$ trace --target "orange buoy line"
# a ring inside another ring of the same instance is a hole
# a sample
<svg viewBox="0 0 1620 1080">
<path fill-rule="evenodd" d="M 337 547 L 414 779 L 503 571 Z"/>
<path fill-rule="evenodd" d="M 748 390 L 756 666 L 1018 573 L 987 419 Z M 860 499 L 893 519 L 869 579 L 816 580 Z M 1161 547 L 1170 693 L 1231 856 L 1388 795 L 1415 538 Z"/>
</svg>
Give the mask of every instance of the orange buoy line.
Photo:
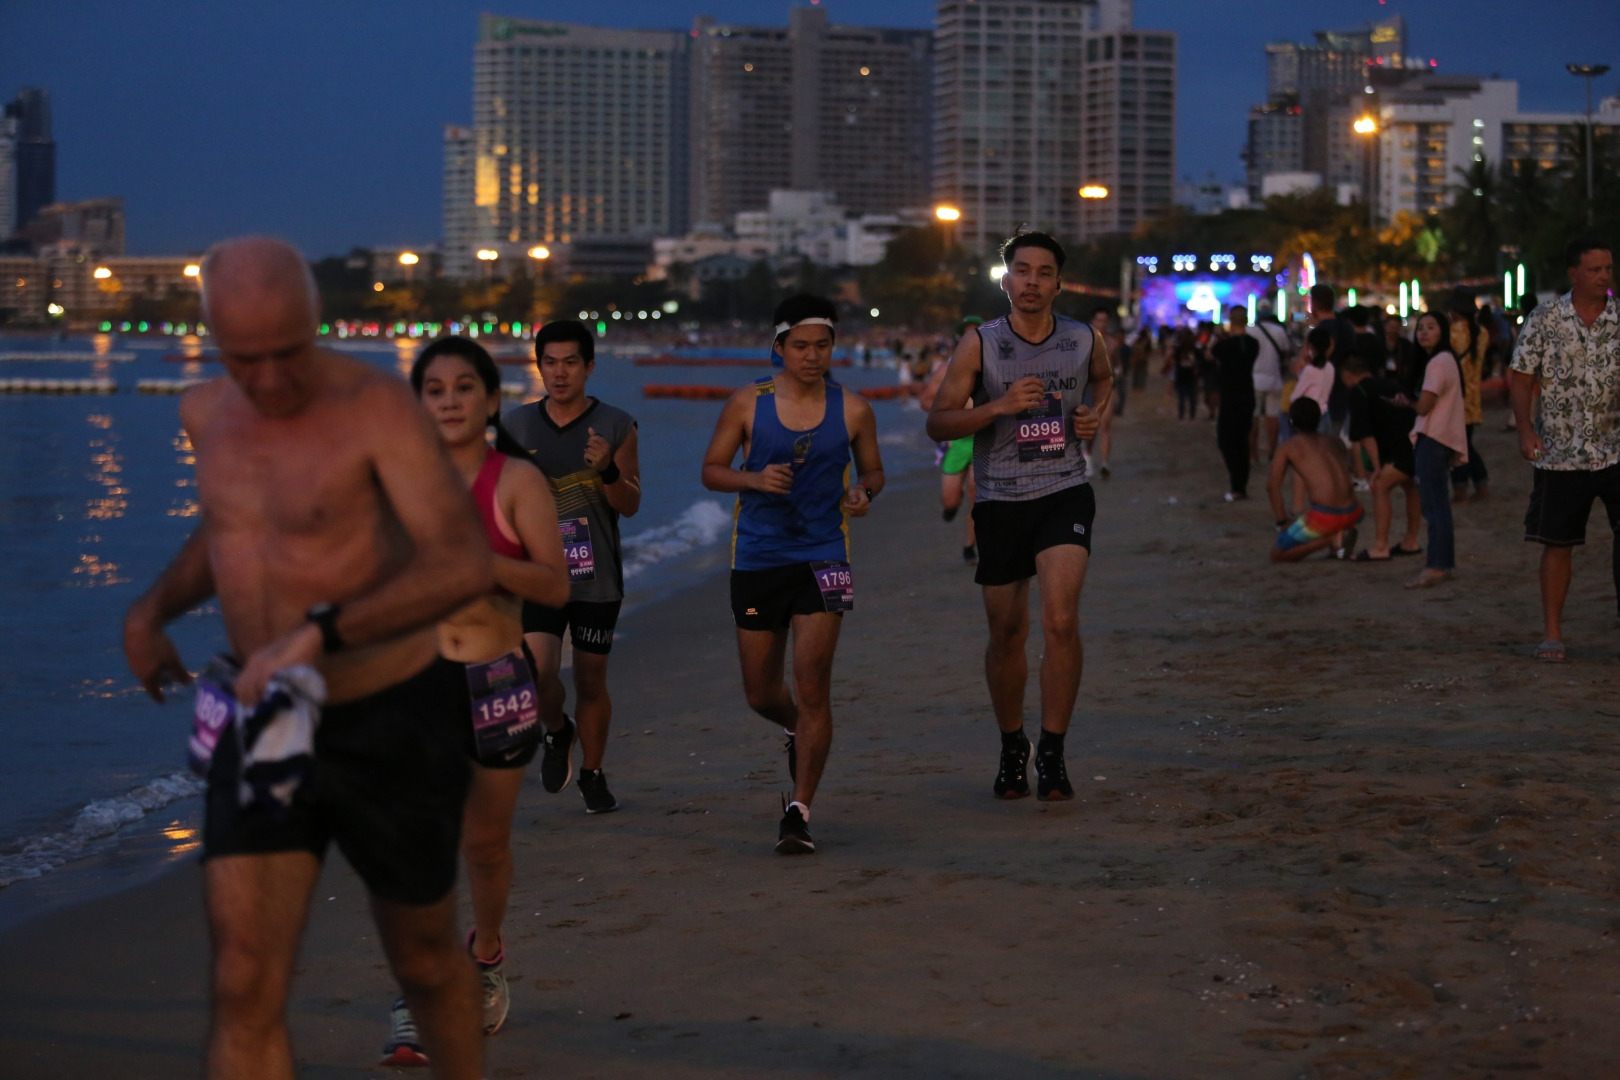
<svg viewBox="0 0 1620 1080">
<path fill-rule="evenodd" d="M 731 387 L 691 385 L 670 385 L 646 384 L 643 388 L 644 398 L 655 399 L 724 400 L 732 395 L 737 388 Z"/>
<path fill-rule="evenodd" d="M 897 385 L 863 388 L 858 391 L 861 396 L 869 400 L 891 400 L 903 397 L 907 388 Z"/>
<path fill-rule="evenodd" d="M 681 357 L 670 354 L 662 354 L 657 356 L 636 358 L 633 362 L 636 366 L 718 367 L 736 367 L 757 368 L 773 366 L 769 359 L 736 358 L 724 357 L 703 357 L 691 358 Z M 850 361 L 846 359 L 835 359 L 830 363 L 835 367 L 850 367 Z"/>
</svg>

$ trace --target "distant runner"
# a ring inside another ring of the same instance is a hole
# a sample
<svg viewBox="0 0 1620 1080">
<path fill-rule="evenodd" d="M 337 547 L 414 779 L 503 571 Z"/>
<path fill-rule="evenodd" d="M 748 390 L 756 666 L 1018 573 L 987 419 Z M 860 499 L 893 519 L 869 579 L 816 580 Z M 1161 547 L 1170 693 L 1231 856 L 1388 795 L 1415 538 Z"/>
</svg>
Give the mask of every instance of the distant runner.
<svg viewBox="0 0 1620 1080">
<path fill-rule="evenodd" d="M 738 492 L 731 593 L 745 693 L 750 709 L 785 729 L 794 799 L 785 805 L 775 851 L 783 855 L 815 852 L 808 826 L 814 796 L 826 764 L 832 737 L 831 670 L 843 613 L 853 609 L 857 583 L 850 561 L 848 518 L 865 516 L 884 485 L 874 414 L 865 399 L 828 379 L 837 309 L 826 299 L 801 294 L 784 301 L 775 311 L 776 347 L 785 361 L 781 372 L 738 391 L 726 402 L 704 460 L 701 482 L 713 492 Z M 791 629 L 794 689 L 785 685 L 784 662 Z M 743 468 L 732 467 L 740 449 Z M 849 480 L 852 455 L 857 477 Z"/>
<path fill-rule="evenodd" d="M 955 440 L 937 443 L 936 464 L 941 468 L 941 493 L 944 522 L 951 523 L 965 504 L 969 512 L 966 522 L 963 561 L 970 566 L 977 563 L 976 539 L 971 512 L 976 495 L 972 472 L 972 436 Z M 948 357 L 942 357 L 922 390 L 919 401 L 923 411 L 929 411 L 948 368 Z M 964 333 L 970 328 L 982 325 L 983 320 L 976 316 L 968 316 L 959 323 L 958 334 Z"/>
<path fill-rule="evenodd" d="M 1090 554 L 1096 504 L 1079 444 L 1097 435 L 1102 417 L 1110 413 L 1113 375 L 1106 345 L 1091 327 L 1053 313 L 1065 253 L 1056 239 L 1035 231 L 1013 237 L 1003 245 L 1003 287 L 1011 300 L 1012 313 L 965 335 L 958 346 L 927 423 L 928 437 L 942 440 L 974 435 L 974 467 L 980 500 L 974 509 L 981 556 L 975 580 L 981 585 L 989 627 L 985 674 L 1003 745 L 993 793 L 1006 800 L 1027 796 L 1030 743 L 1023 731 L 1030 578 L 1039 578 L 1045 648 L 1041 669 L 1041 732 L 1035 756 L 1040 799 L 1072 799 L 1073 789 L 1066 772 L 1064 745 L 1083 671 L 1077 612 Z M 1082 403 L 1088 387 L 1094 395 L 1095 408 Z"/>
<path fill-rule="evenodd" d="M 559 607 L 567 602 L 569 583 L 549 484 L 500 425 L 500 371 L 485 349 L 470 338 L 448 337 L 429 344 L 417 357 L 410 375 L 411 385 L 434 420 L 449 456 L 477 505 L 494 563 L 496 592 L 473 602 L 438 624 L 439 655 L 462 666 L 468 690 L 450 718 L 475 766 L 461 840 L 474 919 L 466 941 L 482 982 L 484 1034 L 494 1034 L 505 1024 L 511 996 L 503 971 L 504 947 L 501 933 L 513 877 L 511 826 L 526 764 L 534 757 L 541 739 L 536 678 L 522 632 L 521 601 L 526 600 Z M 400 999 L 393 1007 L 382 1065 L 411 1066 L 428 1065 L 407 1003 Z M 485 433 L 494 426 L 497 449 L 489 449 Z"/>
<path fill-rule="evenodd" d="M 318 297 L 306 263 L 288 244 L 256 237 L 220 244 L 202 262 L 203 307 L 227 374 L 185 394 L 179 412 L 195 451 L 201 522 L 158 581 L 127 613 L 123 639 L 130 669 L 156 700 L 169 682 L 190 680 L 164 625 L 217 594 L 232 654 L 200 679 L 192 744 L 194 767 L 208 772 L 202 857 L 213 962 L 206 1072 L 211 1077 L 291 1077 L 295 1071 L 284 1010 L 309 903 L 327 848 L 335 841 L 366 887 L 384 950 L 440 1077 L 474 1080 L 483 1074 L 477 980 L 458 935 L 453 889 L 469 773 L 461 735 L 445 718 L 468 708 L 463 666 L 440 658 L 434 624 L 492 590 L 491 554 L 471 502 L 431 423 L 402 380 L 317 345 Z"/>
<path fill-rule="evenodd" d="M 542 714 L 547 730 L 541 768 L 542 786 L 553 794 L 565 788 L 573 772 L 571 751 L 576 733 L 583 752 L 579 786 L 588 814 L 608 813 L 619 808 L 601 770 L 613 711 L 607 680 L 608 659 L 624 594 L 619 519 L 637 514 L 641 500 L 637 429 L 631 414 L 586 395 L 587 380 L 594 369 L 594 335 L 581 322 L 557 319 L 535 333 L 535 358 L 547 392 L 544 399 L 512 409 L 503 420 L 507 429 L 551 481 L 572 587 L 569 602 L 560 609 L 525 603 L 524 634 L 542 670 Z M 566 693 L 558 676 L 564 630 L 569 631 L 573 647 L 574 719 L 562 712 Z"/>
</svg>

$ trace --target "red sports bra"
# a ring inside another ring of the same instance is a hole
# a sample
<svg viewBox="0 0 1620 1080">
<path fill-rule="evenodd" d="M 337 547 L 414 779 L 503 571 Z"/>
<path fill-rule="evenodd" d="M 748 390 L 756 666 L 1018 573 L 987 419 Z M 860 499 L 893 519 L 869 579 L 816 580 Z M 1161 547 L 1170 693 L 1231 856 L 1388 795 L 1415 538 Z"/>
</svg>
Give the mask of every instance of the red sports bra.
<svg viewBox="0 0 1620 1080">
<path fill-rule="evenodd" d="M 492 552 L 496 555 L 516 559 L 528 559 L 528 553 L 502 511 L 497 500 L 497 484 L 508 456 L 492 450 L 487 455 L 470 490 L 481 515 Z"/>
</svg>

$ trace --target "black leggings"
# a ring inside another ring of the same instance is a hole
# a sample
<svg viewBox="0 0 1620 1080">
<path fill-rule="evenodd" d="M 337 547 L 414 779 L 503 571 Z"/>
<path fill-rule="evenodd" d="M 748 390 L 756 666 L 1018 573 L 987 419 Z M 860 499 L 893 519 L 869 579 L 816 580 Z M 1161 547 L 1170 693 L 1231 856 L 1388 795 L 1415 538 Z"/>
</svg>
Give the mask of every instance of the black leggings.
<svg viewBox="0 0 1620 1080">
<path fill-rule="evenodd" d="M 1198 380 L 1196 371 L 1190 371 L 1184 374 L 1178 369 L 1175 379 L 1175 389 L 1177 397 L 1177 419 L 1196 419 L 1198 403 Z"/>
<path fill-rule="evenodd" d="M 1231 493 L 1246 496 L 1250 472 L 1249 434 L 1253 423 L 1254 400 L 1223 401 L 1217 420 L 1217 443 L 1229 474 Z"/>
</svg>

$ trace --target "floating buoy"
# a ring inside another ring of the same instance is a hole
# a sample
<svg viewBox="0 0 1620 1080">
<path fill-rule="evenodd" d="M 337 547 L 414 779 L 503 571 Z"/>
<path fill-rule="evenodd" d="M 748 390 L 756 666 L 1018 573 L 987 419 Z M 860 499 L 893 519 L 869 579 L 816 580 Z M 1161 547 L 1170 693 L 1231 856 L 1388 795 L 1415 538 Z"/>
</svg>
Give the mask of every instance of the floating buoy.
<svg viewBox="0 0 1620 1080">
<path fill-rule="evenodd" d="M 730 397 L 735 391 L 734 387 L 687 385 L 664 385 L 648 384 L 643 387 L 644 398 L 655 399 L 724 400 Z"/>
<path fill-rule="evenodd" d="M 15 394 L 113 394 L 117 388 L 115 381 L 109 378 L 93 379 L 34 379 L 13 378 L 0 380 L 0 393 Z"/>
<path fill-rule="evenodd" d="M 181 393 L 193 386 L 201 384 L 208 380 L 194 379 L 168 379 L 148 378 L 139 380 L 136 387 L 138 392 L 148 394 L 172 395 Z"/>
<path fill-rule="evenodd" d="M 907 388 L 897 385 L 863 388 L 858 391 L 861 396 L 869 400 L 892 400 L 905 396 Z"/>
</svg>

